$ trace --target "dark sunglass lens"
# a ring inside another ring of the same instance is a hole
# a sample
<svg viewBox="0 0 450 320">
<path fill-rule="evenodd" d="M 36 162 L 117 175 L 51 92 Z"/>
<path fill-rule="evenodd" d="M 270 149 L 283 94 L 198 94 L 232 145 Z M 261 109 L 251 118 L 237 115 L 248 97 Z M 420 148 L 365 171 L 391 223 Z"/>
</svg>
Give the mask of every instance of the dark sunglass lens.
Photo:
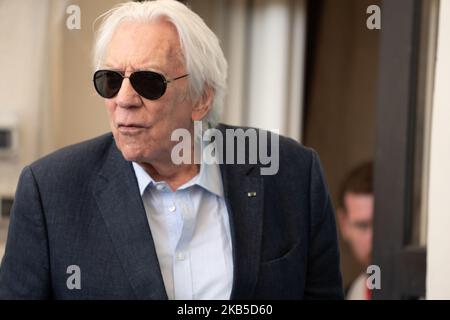
<svg viewBox="0 0 450 320">
<path fill-rule="evenodd" d="M 103 70 L 98 70 L 94 75 L 94 84 L 97 91 L 101 96 L 108 99 L 113 97 L 117 94 L 120 89 L 123 80 L 122 76 L 118 73 L 113 71 Z"/>
<path fill-rule="evenodd" d="M 166 89 L 166 85 L 165 80 L 163 76 L 157 73 L 149 71 L 140 71 L 132 74 L 130 78 L 131 84 L 138 94 L 147 99 L 154 100 L 158 99 L 164 94 Z"/>
</svg>

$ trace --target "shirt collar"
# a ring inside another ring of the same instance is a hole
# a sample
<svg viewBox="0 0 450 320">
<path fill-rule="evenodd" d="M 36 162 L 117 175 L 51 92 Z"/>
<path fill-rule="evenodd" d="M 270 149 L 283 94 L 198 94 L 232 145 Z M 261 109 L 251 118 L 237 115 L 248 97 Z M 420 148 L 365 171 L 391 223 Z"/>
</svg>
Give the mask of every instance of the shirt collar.
<svg viewBox="0 0 450 320">
<path fill-rule="evenodd" d="M 178 188 L 177 190 L 182 190 L 197 185 L 210 192 L 220 197 L 224 196 L 223 186 L 221 174 L 219 165 L 216 163 L 209 164 L 209 163 L 202 162 L 200 165 L 200 170 L 198 174 L 190 180 Z M 140 194 L 142 196 L 149 185 L 154 185 L 157 183 L 145 170 L 142 166 L 135 162 L 132 162 L 136 178 L 137 178 Z"/>
<path fill-rule="evenodd" d="M 223 186 L 221 174 L 219 166 L 217 163 L 210 164 L 203 162 L 200 166 L 200 171 L 198 175 L 194 179 L 198 180 L 194 183 L 210 192 L 222 197 L 224 196 Z"/>
<path fill-rule="evenodd" d="M 141 197 L 144 194 L 145 190 L 149 184 L 155 184 L 155 182 L 152 178 L 144 169 L 144 168 L 137 163 L 136 162 L 132 162 L 133 167 L 135 175 L 137 179 L 138 184 Z"/>
</svg>

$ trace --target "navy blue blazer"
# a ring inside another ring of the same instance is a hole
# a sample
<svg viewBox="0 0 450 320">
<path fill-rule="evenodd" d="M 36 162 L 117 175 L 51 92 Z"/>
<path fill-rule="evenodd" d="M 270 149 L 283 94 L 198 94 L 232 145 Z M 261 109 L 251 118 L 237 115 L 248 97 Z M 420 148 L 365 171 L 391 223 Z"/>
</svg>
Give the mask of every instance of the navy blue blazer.
<svg viewBox="0 0 450 320">
<path fill-rule="evenodd" d="M 154 245 L 132 165 L 124 159 L 110 133 L 95 139 L 62 149 L 39 160 L 24 168 L 19 181 L 12 210 L 5 255 L 0 268 L 0 299 L 167 299 Z M 318 156 L 313 150 L 304 147 L 293 140 L 280 136 L 279 145 L 280 156 L 279 171 L 276 175 L 260 176 L 260 164 L 220 164 L 227 207 L 229 211 L 233 251 L 234 275 L 231 299 L 342 299 L 343 294 L 335 220 L 332 206 Z M 68 267 L 72 265 L 80 266 L 80 290 L 67 287 Z M 219 129 L 223 132 L 228 126 L 220 124 Z M 256 192 L 256 196 L 249 197 L 248 192 Z"/>
</svg>

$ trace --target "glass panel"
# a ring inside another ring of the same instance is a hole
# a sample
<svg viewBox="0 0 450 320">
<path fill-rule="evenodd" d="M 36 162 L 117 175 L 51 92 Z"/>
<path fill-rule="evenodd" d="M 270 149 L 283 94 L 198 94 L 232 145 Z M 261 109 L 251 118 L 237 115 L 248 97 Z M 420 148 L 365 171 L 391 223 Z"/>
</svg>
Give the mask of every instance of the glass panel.
<svg viewBox="0 0 450 320">
<path fill-rule="evenodd" d="M 7 235 L 7 233 L 8 219 L 0 217 L 0 262 L 2 258 L 3 257 L 5 244 Z"/>
<path fill-rule="evenodd" d="M 418 76 L 417 105 L 415 121 L 414 165 L 413 169 L 412 212 L 412 220 L 410 237 L 408 245 L 426 246 L 427 230 L 427 201 L 428 179 L 428 163 L 430 140 L 430 130 L 435 63 L 439 5 L 439 0 L 431 0 L 422 2 L 421 35 L 420 41 L 421 47 L 419 55 Z"/>
</svg>

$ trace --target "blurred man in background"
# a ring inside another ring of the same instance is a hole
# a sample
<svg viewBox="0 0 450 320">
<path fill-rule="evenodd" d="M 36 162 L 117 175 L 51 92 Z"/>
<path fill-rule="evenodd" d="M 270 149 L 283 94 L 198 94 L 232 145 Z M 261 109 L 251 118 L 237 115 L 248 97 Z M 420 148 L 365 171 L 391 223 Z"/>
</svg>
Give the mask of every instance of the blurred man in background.
<svg viewBox="0 0 450 320">
<path fill-rule="evenodd" d="M 341 233 L 344 239 L 349 245 L 354 255 L 365 271 L 370 264 L 372 252 L 372 236 L 373 230 L 372 226 L 374 202 L 373 187 L 373 164 L 369 162 L 361 165 L 353 169 L 344 180 L 339 195 L 339 207 L 337 211 Z M 346 299 L 351 300 L 371 300 L 371 293 L 366 284 L 367 277 L 367 273 L 363 272 L 354 280 L 350 284 L 346 291 Z"/>
</svg>

